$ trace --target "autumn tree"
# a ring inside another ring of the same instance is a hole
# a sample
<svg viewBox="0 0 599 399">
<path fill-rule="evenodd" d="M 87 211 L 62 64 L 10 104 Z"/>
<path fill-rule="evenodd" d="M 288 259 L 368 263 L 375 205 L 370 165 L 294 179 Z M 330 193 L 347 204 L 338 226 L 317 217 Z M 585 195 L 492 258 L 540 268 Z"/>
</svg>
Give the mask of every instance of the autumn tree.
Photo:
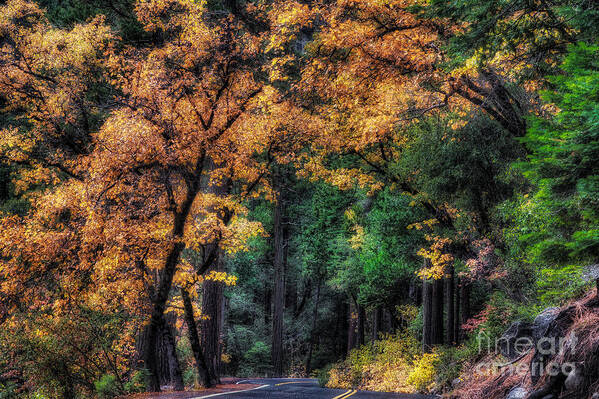
<svg viewBox="0 0 599 399">
<path fill-rule="evenodd" d="M 259 231 L 258 225 L 245 221 L 240 200 L 256 190 L 272 159 L 284 145 L 281 119 L 289 123 L 301 117 L 264 77 L 269 75 L 260 46 L 267 38 L 249 22 L 262 10 L 244 10 L 240 15 L 212 10 L 206 5 L 183 2 L 140 2 L 135 6 L 138 17 L 148 31 L 159 32 L 163 40 L 150 49 L 120 48 L 117 53 L 108 46 L 113 37 L 100 19 L 66 32 L 50 28 L 39 9 L 29 3 L 14 1 L 5 6 L 2 86 L 10 108 L 23 112 L 23 125 L 14 124 L 3 131 L 3 155 L 8 162 L 25 166 L 19 178 L 23 185 L 44 184 L 49 187 L 33 197 L 31 210 L 25 217 L 4 217 L 4 290 L 17 298 L 34 276 L 54 271 L 67 290 L 74 290 L 95 308 L 111 309 L 120 306 L 135 309 L 140 317 L 147 312 L 151 315 L 143 350 L 144 364 L 151 372 L 150 390 L 159 390 L 156 347 L 183 250 L 187 248 L 202 252 L 202 260 L 193 272 L 200 276 L 215 262 L 220 247 L 231 252 L 242 247 L 245 239 Z M 115 87 L 113 99 L 103 109 L 90 99 L 90 89 L 103 84 Z M 228 179 L 239 183 L 235 192 L 214 194 L 205 188 Z M 28 273 L 18 273 L 24 258 L 33 264 Z"/>
</svg>

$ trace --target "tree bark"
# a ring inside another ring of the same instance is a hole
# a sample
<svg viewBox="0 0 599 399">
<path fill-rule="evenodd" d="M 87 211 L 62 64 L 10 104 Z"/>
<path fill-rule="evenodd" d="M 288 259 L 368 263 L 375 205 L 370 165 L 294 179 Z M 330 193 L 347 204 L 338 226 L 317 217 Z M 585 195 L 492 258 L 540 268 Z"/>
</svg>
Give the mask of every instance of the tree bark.
<svg viewBox="0 0 599 399">
<path fill-rule="evenodd" d="M 366 314 L 364 306 L 358 304 L 357 307 L 358 311 L 357 330 L 357 346 L 359 347 L 365 344 L 365 324 Z"/>
<path fill-rule="evenodd" d="M 382 318 L 383 310 L 381 306 L 377 306 L 374 310 L 373 315 L 373 319 L 372 340 L 373 342 L 377 340 L 379 332 L 382 330 Z"/>
<path fill-rule="evenodd" d="M 309 376 L 311 372 L 311 365 L 313 350 L 315 344 L 316 338 L 316 329 L 318 317 L 318 313 L 320 302 L 321 281 L 319 281 L 317 285 L 316 294 L 313 312 L 312 327 L 309 345 L 308 355 L 307 356 L 305 369 L 306 371 L 306 375 Z"/>
<path fill-rule="evenodd" d="M 452 345 L 456 343 L 456 339 L 454 333 L 454 325 L 455 307 L 454 296 L 455 294 L 454 289 L 454 285 L 455 281 L 454 274 L 455 274 L 453 265 L 449 265 L 448 274 L 445 283 L 445 291 L 446 297 L 445 301 L 447 305 L 446 320 L 446 342 L 448 345 Z"/>
<path fill-rule="evenodd" d="M 460 281 L 459 277 L 455 279 L 455 303 L 454 314 L 453 318 L 454 324 L 453 328 L 454 330 L 454 337 L 457 345 L 460 343 L 460 296 Z"/>
<path fill-rule="evenodd" d="M 433 306 L 432 283 L 427 279 L 423 279 L 422 298 L 422 307 L 423 327 L 422 340 L 423 352 L 427 353 L 431 351 L 433 346 L 432 325 L 432 312 Z"/>
<path fill-rule="evenodd" d="M 274 270 L 273 321 L 272 352 L 273 374 L 276 377 L 281 377 L 283 373 L 283 339 L 285 298 L 284 275 L 284 269 L 285 261 L 284 257 L 286 244 L 285 240 L 284 217 L 284 199 L 280 189 L 275 207 L 273 224 L 274 246 Z"/>
<path fill-rule="evenodd" d="M 460 301 L 461 315 L 461 325 L 465 324 L 469 319 L 471 315 L 470 314 L 470 292 L 471 288 L 469 282 L 462 282 L 461 289 Z M 464 339 L 463 331 L 459 339 Z"/>
<path fill-rule="evenodd" d="M 443 320 L 444 322 L 443 314 L 443 310 L 444 295 L 443 293 L 444 283 L 443 279 L 435 279 L 433 283 L 433 297 L 432 320 L 432 330 L 433 344 L 443 344 Z"/>
<path fill-rule="evenodd" d="M 202 314 L 208 317 L 202 320 L 201 335 L 202 345 L 206 359 L 214 373 L 216 379 L 216 383 L 220 383 L 220 378 L 219 374 L 220 368 L 220 352 L 221 316 L 223 292 L 223 287 L 221 282 L 211 281 L 204 281 L 203 285 L 202 308 Z M 211 270 L 223 271 L 223 256 L 220 252 L 215 263 Z"/>
<path fill-rule="evenodd" d="M 144 363 L 150 374 L 148 382 L 148 390 L 158 392 L 160 389 L 156 347 L 159 330 L 164 322 L 164 312 L 169 296 L 173 280 L 180 257 L 181 253 L 185 247 L 182 239 L 186 222 L 191 210 L 192 205 L 200 189 L 200 180 L 204 165 L 205 156 L 201 155 L 197 160 L 194 175 L 195 178 L 187 183 L 187 192 L 183 201 L 178 211 L 173 211 L 173 219 L 172 237 L 177 240 L 172 246 L 169 251 L 157 282 L 157 288 L 151 292 L 152 308 L 148 333 L 148 338 L 143 352 L 145 356 Z"/>
<path fill-rule="evenodd" d="M 177 357 L 176 347 L 176 343 L 174 335 L 174 322 L 173 318 L 176 319 L 176 315 L 168 313 L 162 331 L 162 340 L 165 347 L 163 351 L 167 361 L 169 381 L 175 391 L 180 391 L 184 390 L 184 383 L 179 361 Z"/>
<path fill-rule="evenodd" d="M 196 363 L 196 366 L 200 380 L 200 383 L 207 388 L 213 387 L 216 383 L 216 377 L 214 372 L 207 361 L 201 346 L 200 339 L 194 314 L 192 301 L 188 293 L 185 289 L 181 289 L 181 293 L 183 301 L 185 314 L 185 319 L 188 329 L 188 335 Z"/>
<path fill-rule="evenodd" d="M 348 354 L 355 346 L 356 342 L 356 338 L 357 316 L 351 302 L 348 307 L 348 318 L 347 351 Z"/>
</svg>

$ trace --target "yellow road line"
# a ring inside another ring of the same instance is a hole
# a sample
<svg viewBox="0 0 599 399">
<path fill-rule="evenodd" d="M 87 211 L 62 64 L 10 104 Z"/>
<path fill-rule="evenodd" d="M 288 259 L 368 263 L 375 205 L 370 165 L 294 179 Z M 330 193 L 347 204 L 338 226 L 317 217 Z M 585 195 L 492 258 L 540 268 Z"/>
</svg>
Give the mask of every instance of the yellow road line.
<svg viewBox="0 0 599 399">
<path fill-rule="evenodd" d="M 351 389 L 331 399 L 344 399 L 356 393 L 358 391 L 353 390 L 353 392 Z"/>
<path fill-rule="evenodd" d="M 357 390 L 354 390 L 354 391 L 343 398 L 344 399 L 346 399 L 353 395 L 357 393 Z"/>
<path fill-rule="evenodd" d="M 275 384 L 275 386 L 279 386 L 289 384 L 296 384 L 301 383 L 305 383 L 308 381 L 294 381 L 290 382 L 286 382 Z"/>
</svg>

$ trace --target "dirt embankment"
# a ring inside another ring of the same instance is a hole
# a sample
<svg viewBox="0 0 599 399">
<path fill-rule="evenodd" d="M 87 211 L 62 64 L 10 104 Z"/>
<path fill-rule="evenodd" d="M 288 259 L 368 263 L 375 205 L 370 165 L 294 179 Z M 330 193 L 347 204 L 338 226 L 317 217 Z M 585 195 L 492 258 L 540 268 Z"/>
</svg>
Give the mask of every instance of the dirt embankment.
<svg viewBox="0 0 599 399">
<path fill-rule="evenodd" d="M 462 382 L 456 387 L 452 397 L 464 399 L 599 399 L 599 298 L 594 290 L 584 298 L 560 308 L 549 308 L 537 316 L 534 322 L 526 326 L 515 323 L 503 334 L 508 345 L 521 345 L 522 355 L 511 358 L 511 348 L 501 349 L 502 354 L 490 354 L 466 368 L 471 371 L 461 377 Z M 527 339 L 530 344 L 526 348 Z"/>
</svg>

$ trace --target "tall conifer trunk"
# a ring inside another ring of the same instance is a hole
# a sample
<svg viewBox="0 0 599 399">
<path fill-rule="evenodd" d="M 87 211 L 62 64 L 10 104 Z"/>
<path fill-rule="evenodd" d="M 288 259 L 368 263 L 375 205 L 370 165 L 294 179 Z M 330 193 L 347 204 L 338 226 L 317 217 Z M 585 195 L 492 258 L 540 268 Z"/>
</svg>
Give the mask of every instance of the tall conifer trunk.
<svg viewBox="0 0 599 399">
<path fill-rule="evenodd" d="M 310 337 L 308 354 L 307 356 L 305 369 L 306 371 L 306 375 L 310 376 L 311 370 L 311 364 L 314 346 L 315 346 L 317 338 L 316 335 L 316 329 L 318 318 L 318 312 L 320 304 L 321 281 L 319 279 L 317 286 L 315 299 L 314 304 L 312 319 L 312 327 Z"/>
<path fill-rule="evenodd" d="M 285 199 L 283 193 L 283 186 L 279 180 L 276 183 L 278 190 L 277 200 L 275 206 L 273 224 L 274 248 L 274 279 L 273 308 L 272 353 L 273 373 L 275 377 L 280 377 L 283 373 L 283 344 L 284 322 L 285 294 L 284 278 L 285 270 L 285 263 L 286 229 L 284 225 L 285 205 Z M 276 179 L 280 179 L 279 175 Z"/>
<path fill-rule="evenodd" d="M 454 333 L 454 326 L 455 308 L 454 295 L 455 297 L 454 286 L 455 281 L 454 274 L 454 265 L 449 265 L 448 270 L 447 277 L 445 281 L 445 293 L 446 295 L 445 302 L 447 306 L 446 319 L 446 342 L 449 346 L 455 344 L 456 340 Z"/>
<path fill-rule="evenodd" d="M 444 320 L 443 315 L 444 311 L 443 307 L 444 297 L 444 280 L 441 278 L 437 279 L 434 279 L 433 286 L 433 290 L 432 327 L 432 335 L 434 344 L 443 344 L 443 322 Z"/>
<path fill-rule="evenodd" d="M 433 343 L 432 328 L 432 312 L 433 306 L 432 283 L 427 279 L 423 279 L 422 296 L 422 305 L 423 325 L 422 342 L 423 350 L 426 354 L 432 350 Z"/>
<path fill-rule="evenodd" d="M 454 320 L 454 337 L 457 345 L 461 342 L 460 332 L 460 327 L 461 323 L 460 314 L 460 304 L 461 300 L 460 289 L 460 280 L 458 276 L 455 280 L 455 304 L 453 322 Z"/>
</svg>

